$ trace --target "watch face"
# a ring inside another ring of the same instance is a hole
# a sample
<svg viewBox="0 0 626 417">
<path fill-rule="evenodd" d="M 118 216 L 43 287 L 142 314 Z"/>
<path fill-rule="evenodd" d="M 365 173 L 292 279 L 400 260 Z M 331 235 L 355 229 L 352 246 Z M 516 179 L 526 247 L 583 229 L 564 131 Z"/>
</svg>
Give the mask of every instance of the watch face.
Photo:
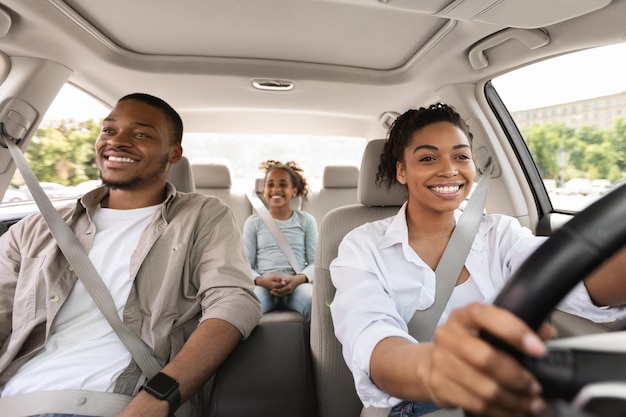
<svg viewBox="0 0 626 417">
<path fill-rule="evenodd" d="M 152 378 L 148 381 L 147 385 L 155 391 L 163 395 L 166 395 L 177 387 L 178 385 L 177 381 L 167 375 L 162 373 L 158 373 Z"/>
</svg>

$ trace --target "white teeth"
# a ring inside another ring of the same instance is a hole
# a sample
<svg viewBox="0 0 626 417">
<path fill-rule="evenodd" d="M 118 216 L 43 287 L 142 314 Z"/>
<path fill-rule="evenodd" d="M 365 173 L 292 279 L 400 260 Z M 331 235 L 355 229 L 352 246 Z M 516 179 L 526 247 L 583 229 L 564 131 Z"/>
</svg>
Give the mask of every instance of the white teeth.
<svg viewBox="0 0 626 417">
<path fill-rule="evenodd" d="M 460 186 L 446 186 L 444 187 L 430 187 L 434 192 L 442 194 L 453 193 L 459 192 Z"/>
<path fill-rule="evenodd" d="M 120 157 L 110 156 L 108 159 L 110 160 L 108 161 L 119 162 L 134 163 L 135 161 L 129 158 L 125 157 Z"/>
<path fill-rule="evenodd" d="M 273 199 L 279 199 L 283 198 L 283 197 L 279 195 L 275 195 L 270 197 Z"/>
</svg>

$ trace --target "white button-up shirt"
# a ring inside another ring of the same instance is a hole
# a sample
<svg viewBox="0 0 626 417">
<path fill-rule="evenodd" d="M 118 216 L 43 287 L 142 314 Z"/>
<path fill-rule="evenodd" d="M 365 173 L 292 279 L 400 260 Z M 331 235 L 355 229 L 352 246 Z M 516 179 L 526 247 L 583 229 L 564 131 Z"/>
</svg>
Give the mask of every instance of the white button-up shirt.
<svg viewBox="0 0 626 417">
<path fill-rule="evenodd" d="M 416 310 L 425 310 L 433 304 L 435 293 L 435 273 L 415 252 L 409 245 L 405 203 L 396 216 L 363 225 L 348 233 L 339 247 L 337 258 L 330 265 L 331 278 L 336 289 L 336 295 L 330 307 L 336 335 L 343 346 L 343 356 L 354 377 L 357 393 L 365 406 L 390 407 L 401 401 L 378 389 L 370 379 L 369 366 L 372 352 L 377 343 L 386 337 L 399 336 L 417 343 L 408 333 L 407 325 Z M 545 237 L 534 236 L 528 228 L 522 227 L 516 219 L 508 216 L 495 214 L 483 216 L 478 232 L 469 252 L 465 265 L 479 292 L 481 298 L 466 301 L 490 302 L 529 255 L 545 241 Z M 584 286 L 580 283 L 558 307 L 598 322 L 608 322 L 622 316 L 622 310 L 615 308 L 600 308 L 593 305 Z M 448 312 L 444 311 L 437 326 L 442 325 L 448 318 Z M 458 211 L 454 214 L 457 220 L 462 212 Z"/>
</svg>

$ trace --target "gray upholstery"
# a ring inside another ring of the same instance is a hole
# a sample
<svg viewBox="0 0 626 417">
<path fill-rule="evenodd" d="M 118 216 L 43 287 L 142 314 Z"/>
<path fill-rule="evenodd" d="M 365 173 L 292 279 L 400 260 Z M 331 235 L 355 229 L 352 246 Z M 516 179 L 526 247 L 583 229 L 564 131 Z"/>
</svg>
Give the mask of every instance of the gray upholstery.
<svg viewBox="0 0 626 417">
<path fill-rule="evenodd" d="M 311 192 L 302 205 L 302 209 L 310 213 L 315 217 L 319 227 L 324 216 L 332 209 L 343 206 L 357 203 L 357 188 L 359 172 L 359 168 L 354 165 L 339 165 L 338 164 L 325 166 L 322 179 L 323 185 L 319 191 Z"/>
<path fill-rule="evenodd" d="M 379 161 L 386 139 L 379 139 L 369 142 L 365 150 L 360 171 L 357 197 L 360 204 L 368 206 L 401 206 L 407 198 L 407 192 L 405 187 L 395 183 L 389 188 L 385 185 L 378 185 L 375 183 Z"/>
<path fill-rule="evenodd" d="M 353 165 L 347 165 L 329 164 L 324 167 L 322 180 L 323 182 L 322 187 L 328 189 L 346 189 L 356 188 L 358 183 L 359 170 L 357 166 Z"/>
<path fill-rule="evenodd" d="M 177 163 L 172 165 L 172 167 L 168 176 L 168 181 L 173 184 L 178 191 L 185 192 L 195 192 L 194 179 L 191 169 L 189 161 L 184 155 L 181 160 Z"/>
<path fill-rule="evenodd" d="M 313 297 L 311 331 L 311 352 L 313 360 L 319 417 L 358 417 L 363 407 L 355 392 L 353 378 L 342 357 L 341 346 L 334 335 L 334 330 L 328 306 L 334 298 L 335 290 L 330 278 L 329 265 L 336 256 L 340 242 L 349 231 L 362 224 L 395 215 L 404 200 L 405 191 L 403 187 L 396 184 L 389 190 L 376 186 L 375 179 L 378 162 L 385 140 L 369 141 L 364 153 L 359 175 L 358 192 L 362 203 L 333 209 L 324 218 L 321 224 L 316 253 L 316 265 Z"/>
<path fill-rule="evenodd" d="M 212 385 L 208 384 L 205 389 L 210 390 L 210 396 L 204 396 L 203 417 L 239 417 L 244 416 L 267 417 L 285 416 L 306 417 L 315 417 L 315 398 L 309 346 L 309 328 L 305 321 L 294 315 L 294 320 L 263 320 L 253 331 L 247 340 L 241 342 L 217 371 L 213 379 Z"/>
<path fill-rule="evenodd" d="M 230 169 L 226 162 L 194 162 L 191 167 L 195 182 L 196 188 L 207 189 L 231 189 L 232 183 Z"/>
<path fill-rule="evenodd" d="M 193 161 L 191 168 L 195 182 L 195 188 L 197 193 L 216 196 L 226 203 L 231 209 L 238 223 L 241 229 L 245 221 L 252 213 L 252 207 L 247 198 L 244 192 L 236 192 L 231 188 L 232 184 L 230 169 L 227 161 L 221 161 L 214 160 L 210 161 Z"/>
</svg>

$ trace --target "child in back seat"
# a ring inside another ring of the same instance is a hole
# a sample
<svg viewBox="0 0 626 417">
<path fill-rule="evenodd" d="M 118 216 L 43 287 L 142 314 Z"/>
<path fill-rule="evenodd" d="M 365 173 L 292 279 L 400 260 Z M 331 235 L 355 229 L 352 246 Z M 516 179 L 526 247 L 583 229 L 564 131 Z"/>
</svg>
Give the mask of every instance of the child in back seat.
<svg viewBox="0 0 626 417">
<path fill-rule="evenodd" d="M 315 250 L 317 238 L 317 226 L 314 217 L 309 213 L 291 208 L 290 203 L 293 198 L 299 196 L 305 199 L 308 192 L 308 185 L 298 164 L 292 161 L 282 163 L 271 159 L 262 163 L 260 168 L 265 170 L 263 195 L 268 204 L 269 213 L 286 239 L 297 263 L 297 271 L 290 263 L 287 256 L 282 250 L 261 216 L 257 213 L 251 215 L 243 225 L 243 239 L 246 254 L 252 268 L 252 278 L 255 284 L 255 292 L 261 302 L 263 313 L 279 309 L 285 309 L 299 312 L 310 322 Z"/>
</svg>

